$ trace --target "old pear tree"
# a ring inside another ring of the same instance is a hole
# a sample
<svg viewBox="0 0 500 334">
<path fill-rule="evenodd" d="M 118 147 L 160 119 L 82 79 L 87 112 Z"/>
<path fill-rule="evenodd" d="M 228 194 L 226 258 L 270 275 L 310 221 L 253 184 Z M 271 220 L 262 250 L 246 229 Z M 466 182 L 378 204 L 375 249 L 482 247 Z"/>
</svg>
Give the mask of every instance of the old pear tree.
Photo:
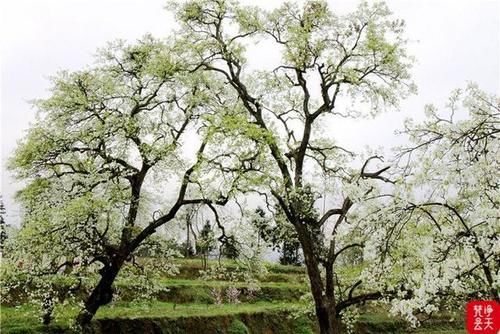
<svg viewBox="0 0 500 334">
<path fill-rule="evenodd" d="M 432 105 L 426 107 L 426 120 L 420 123 L 409 120 L 401 133 L 410 139 L 410 143 L 398 149 L 398 173 L 404 180 L 398 187 L 401 200 L 393 208 L 393 226 L 404 226 L 393 231 L 392 238 L 400 254 L 393 254 L 393 265 L 401 268 L 398 280 L 404 282 L 407 290 L 412 291 L 411 298 L 394 304 L 393 311 L 407 316 L 409 320 L 416 321 L 415 314 L 436 312 L 444 305 L 452 310 L 462 307 L 464 302 L 473 299 L 499 300 L 500 274 L 500 219 L 499 215 L 500 195 L 499 181 L 500 177 L 500 99 L 479 89 L 476 84 L 469 84 L 466 89 L 454 91 L 450 98 L 445 113 Z"/>
<path fill-rule="evenodd" d="M 172 6 L 181 25 L 177 35 L 179 45 L 188 45 L 184 55 L 193 70 L 213 73 L 226 87 L 227 93 L 234 96 L 232 112 L 225 117 L 221 126 L 225 136 L 220 141 L 230 146 L 238 137 L 242 142 L 257 143 L 262 147 L 260 158 L 247 165 L 251 168 L 237 184 L 242 192 L 261 194 L 271 212 L 283 214 L 294 229 L 302 249 L 321 333 L 340 333 L 341 313 L 353 305 L 381 298 L 383 291 L 374 290 L 363 280 L 346 280 L 338 274 L 338 261 L 344 253 L 353 248 L 363 249 L 373 232 L 385 228 L 383 223 L 364 218 L 356 211 L 367 206 L 379 207 L 384 205 L 383 194 L 392 188 L 394 181 L 386 175 L 388 167 L 381 164 L 377 156 L 366 156 L 363 160 L 344 146 L 335 142 L 336 120 L 342 117 L 360 117 L 377 114 L 387 107 L 397 107 L 399 100 L 415 90 L 409 75 L 412 59 L 406 54 L 403 22 L 393 18 L 386 5 L 361 3 L 354 13 L 338 17 L 323 1 L 309 1 L 303 7 L 288 2 L 271 12 L 222 0 L 177 2 Z M 255 43 L 263 43 L 280 56 L 274 65 L 257 68 L 249 60 Z M 336 200 L 321 215 L 316 204 L 323 186 L 320 176 L 326 176 L 330 192 Z M 372 263 L 381 259 L 375 251 Z"/>
<path fill-rule="evenodd" d="M 79 274 L 86 271 L 98 271 L 98 279 L 78 316 L 78 323 L 86 330 L 99 307 L 110 302 L 113 295 L 113 283 L 126 263 L 134 262 L 134 253 L 144 245 L 157 229 L 172 220 L 183 206 L 195 204 L 206 205 L 216 214 L 216 205 L 226 204 L 231 184 L 226 182 L 227 187 L 204 187 L 201 183 L 216 178 L 214 169 L 208 167 L 211 161 L 216 162 L 217 158 L 208 159 L 206 153 L 214 144 L 211 122 L 215 122 L 218 114 L 211 101 L 223 102 L 218 96 L 217 83 L 211 81 L 207 73 L 188 73 L 185 62 L 173 46 L 147 36 L 135 44 L 113 42 L 100 51 L 96 65 L 81 71 L 60 73 L 53 78 L 50 96 L 35 103 L 38 110 L 37 119 L 19 144 L 9 167 L 26 185 L 17 195 L 25 210 L 22 226 L 16 241 L 17 253 L 12 259 L 20 269 L 36 277 L 61 272 Z"/>
</svg>

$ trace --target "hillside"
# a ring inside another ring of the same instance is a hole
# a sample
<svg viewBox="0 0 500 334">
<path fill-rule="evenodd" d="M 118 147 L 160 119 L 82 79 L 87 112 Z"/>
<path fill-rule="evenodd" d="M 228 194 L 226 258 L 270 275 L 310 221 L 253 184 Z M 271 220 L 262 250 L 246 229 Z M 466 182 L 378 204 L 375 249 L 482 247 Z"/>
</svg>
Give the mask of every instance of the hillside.
<svg viewBox="0 0 500 334">
<path fill-rule="evenodd" d="M 267 273 L 260 277 L 260 291 L 251 293 L 244 282 L 222 280 L 205 280 L 200 277 L 201 263 L 197 260 L 177 260 L 179 267 L 179 274 L 174 277 L 164 277 L 156 283 L 168 289 L 146 301 L 135 299 L 133 285 L 117 286 L 121 298 L 98 311 L 94 324 L 97 333 L 187 333 L 208 334 L 216 333 L 239 334 L 250 333 L 257 334 L 264 333 L 268 334 L 291 333 L 303 334 L 319 332 L 313 320 L 304 315 L 305 304 L 301 299 L 308 289 L 303 268 L 290 266 L 266 265 Z M 42 326 L 38 319 L 37 306 L 26 303 L 1 307 L 1 332 L 14 334 L 27 333 L 70 333 L 69 324 L 79 311 L 75 304 L 57 305 L 54 312 L 55 318 L 50 326 Z M 367 309 L 356 326 L 356 333 L 444 333 L 453 334 L 466 333 L 460 329 L 460 322 L 450 322 L 444 318 L 435 318 L 423 323 L 423 327 L 412 331 L 404 321 L 388 317 L 385 311 L 373 309 Z M 214 291 L 227 291 L 228 288 L 236 288 L 240 293 L 237 302 L 230 303 L 225 299 L 222 304 L 215 304 Z M 225 261 L 224 265 L 228 272 L 237 268 L 234 262 Z"/>
</svg>

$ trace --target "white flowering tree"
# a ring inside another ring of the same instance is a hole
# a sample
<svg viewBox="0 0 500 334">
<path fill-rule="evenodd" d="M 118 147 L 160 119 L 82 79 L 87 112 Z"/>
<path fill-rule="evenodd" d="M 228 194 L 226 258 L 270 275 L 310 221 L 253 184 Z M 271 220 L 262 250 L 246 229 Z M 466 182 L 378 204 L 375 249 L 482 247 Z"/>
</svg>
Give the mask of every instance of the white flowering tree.
<svg viewBox="0 0 500 334">
<path fill-rule="evenodd" d="M 210 106 L 206 88 L 210 80 L 201 73 L 191 74 L 184 71 L 184 62 L 171 47 L 148 36 L 130 46 L 122 42 L 113 43 L 101 51 L 96 66 L 82 71 L 61 73 L 53 78 L 51 97 L 35 102 L 39 110 L 37 119 L 19 145 L 9 166 L 26 185 L 17 196 L 25 209 L 22 227 L 16 242 L 18 265 L 32 275 L 43 275 L 67 270 L 97 267 L 99 278 L 78 317 L 79 324 L 86 330 L 99 307 L 110 302 L 113 295 L 112 285 L 124 264 L 134 260 L 134 254 L 158 228 L 172 220 L 184 205 L 206 204 L 215 212 L 215 204 L 225 204 L 227 197 L 222 192 L 200 193 L 200 178 L 207 163 L 205 152 L 212 143 L 209 116 L 214 113 Z M 195 149 L 184 150 L 186 140 L 195 145 Z M 213 86 L 210 94 L 217 94 Z"/>
<path fill-rule="evenodd" d="M 452 300 L 458 301 L 460 306 L 469 299 L 483 299 L 500 300 L 500 218 L 499 214 L 500 196 L 500 99 L 482 91 L 471 83 L 465 90 L 456 90 L 451 96 L 445 114 L 433 106 L 426 106 L 427 119 L 419 125 L 409 120 L 402 132 L 410 138 L 412 144 L 399 149 L 399 167 L 405 182 L 400 182 L 399 193 L 403 199 L 398 205 L 398 216 L 405 224 L 405 229 L 395 233 L 394 239 L 401 253 L 392 264 L 402 268 L 399 280 L 405 282 L 405 288 L 411 292 L 412 298 L 395 303 L 394 311 L 402 313 L 415 321 L 414 313 L 419 312 L 431 313 Z"/>
<path fill-rule="evenodd" d="M 232 103 L 226 106 L 228 113 L 220 125 L 220 144 L 235 147 L 255 146 L 259 156 L 243 162 L 249 172 L 238 178 L 237 186 L 241 191 L 258 193 L 265 199 L 271 212 L 278 205 L 295 231 L 303 252 L 321 333 L 340 333 L 340 314 L 350 306 L 381 297 L 381 292 L 364 289 L 364 281 L 344 282 L 338 274 L 338 260 L 344 251 L 354 248 L 363 248 L 366 231 L 352 232 L 367 227 L 352 213 L 370 201 L 379 202 L 383 191 L 376 183 L 393 183 L 385 175 L 388 167 L 379 165 L 376 156 L 369 157 L 356 168 L 351 168 L 354 154 L 334 141 L 336 119 L 340 117 L 359 117 L 376 114 L 388 106 L 393 106 L 414 89 L 408 72 L 412 62 L 405 52 L 404 23 L 392 18 L 386 6 L 379 3 L 371 6 L 363 2 L 354 13 L 344 16 L 336 16 L 323 1 L 309 1 L 302 7 L 289 2 L 270 12 L 224 0 L 176 2 L 172 6 L 182 27 L 177 33 L 178 44 L 185 49 L 185 57 L 195 71 L 212 72 L 226 87 L 225 94 Z M 275 46 L 272 52 L 281 55 L 274 67 L 253 70 L 246 50 L 257 42 Z M 337 202 L 320 214 L 315 204 L 325 186 L 319 181 L 320 174 L 326 177 Z M 361 235 L 360 240 L 341 237 L 344 235 Z"/>
</svg>

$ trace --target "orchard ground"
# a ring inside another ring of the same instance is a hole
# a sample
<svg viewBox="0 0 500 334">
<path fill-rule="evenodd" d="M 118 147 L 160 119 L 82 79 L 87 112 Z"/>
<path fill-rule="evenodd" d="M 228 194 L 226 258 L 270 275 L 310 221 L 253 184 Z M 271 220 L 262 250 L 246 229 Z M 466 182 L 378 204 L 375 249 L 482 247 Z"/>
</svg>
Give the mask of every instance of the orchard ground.
<svg viewBox="0 0 500 334">
<path fill-rule="evenodd" d="M 120 296 L 119 300 L 99 309 L 94 322 L 95 333 L 229 333 L 233 334 L 256 333 L 276 334 L 281 333 L 293 333 L 302 334 L 318 332 L 314 317 L 308 317 L 305 311 L 308 306 L 303 297 L 308 290 L 306 275 L 302 267 L 266 264 L 267 273 L 259 277 L 260 289 L 257 293 L 249 294 L 244 282 L 238 282 L 223 280 L 206 280 L 200 277 L 201 264 L 199 259 L 187 260 L 175 260 L 179 266 L 179 274 L 173 277 L 163 277 L 156 283 L 169 289 L 153 296 L 148 300 L 137 300 L 137 292 L 134 286 L 130 285 L 117 286 Z M 39 306 L 23 302 L 23 298 L 21 294 L 15 297 L 18 303 L 1 304 L 1 333 L 70 333 L 70 324 L 80 310 L 76 304 L 56 305 L 53 313 L 54 318 L 50 326 L 42 326 L 39 320 L 40 312 Z M 462 310 L 457 310 L 453 321 L 451 315 L 440 314 L 425 320 L 419 328 L 413 329 L 402 319 L 391 317 L 385 308 L 366 305 L 363 308 L 355 328 L 355 333 L 443 333 L 453 334 L 464 333 Z M 236 304 L 225 301 L 221 304 L 214 304 L 213 290 L 225 291 L 228 287 L 236 287 L 241 293 Z M 233 261 L 223 261 L 223 265 L 230 272 L 237 264 Z M 357 269 L 344 269 L 354 274 Z M 213 261 L 208 265 L 216 266 L 217 262 Z"/>
</svg>

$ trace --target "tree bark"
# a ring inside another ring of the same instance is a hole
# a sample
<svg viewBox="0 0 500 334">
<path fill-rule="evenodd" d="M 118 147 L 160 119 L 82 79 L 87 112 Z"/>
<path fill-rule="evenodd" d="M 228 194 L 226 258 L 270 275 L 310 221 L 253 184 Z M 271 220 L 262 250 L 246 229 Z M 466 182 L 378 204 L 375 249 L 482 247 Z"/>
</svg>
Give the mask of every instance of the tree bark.
<svg viewBox="0 0 500 334">
<path fill-rule="evenodd" d="M 190 224 L 189 217 L 186 221 L 186 234 L 187 232 L 186 239 L 185 256 L 185 258 L 189 258 L 191 254 L 190 253 Z"/>
<path fill-rule="evenodd" d="M 312 294 L 315 305 L 315 311 L 321 334 L 341 334 L 340 320 L 336 314 L 335 299 L 326 295 L 324 285 L 321 276 L 318 259 L 314 253 L 314 249 L 313 242 L 307 234 L 308 232 L 298 223 L 296 227 L 303 251 L 304 255 L 304 258 L 311 287 Z"/>
<path fill-rule="evenodd" d="M 307 266 L 308 271 L 308 275 L 311 283 L 311 290 L 313 293 L 313 297 L 315 304 L 315 311 L 318 322 L 320 329 L 320 334 L 341 334 L 341 322 L 339 318 L 336 314 L 335 302 L 323 294 L 323 290 L 321 290 L 317 287 L 322 283 L 321 278 L 310 274 L 309 266 Z"/>
<path fill-rule="evenodd" d="M 482 268 L 487 282 L 489 287 L 490 293 L 492 299 L 498 302 L 500 302 L 500 294 L 498 290 L 494 286 L 494 279 L 483 250 L 480 247 L 476 246 L 475 248 L 479 258 L 482 264 Z"/>
<path fill-rule="evenodd" d="M 113 290 L 112 285 L 115 279 L 124 263 L 124 259 L 118 259 L 112 263 L 112 264 L 101 269 L 101 278 L 96 286 L 85 302 L 84 307 L 80 312 L 77 318 L 77 323 L 80 327 L 83 333 L 93 333 L 91 322 L 99 307 L 107 304 L 111 302 L 113 295 Z"/>
</svg>

